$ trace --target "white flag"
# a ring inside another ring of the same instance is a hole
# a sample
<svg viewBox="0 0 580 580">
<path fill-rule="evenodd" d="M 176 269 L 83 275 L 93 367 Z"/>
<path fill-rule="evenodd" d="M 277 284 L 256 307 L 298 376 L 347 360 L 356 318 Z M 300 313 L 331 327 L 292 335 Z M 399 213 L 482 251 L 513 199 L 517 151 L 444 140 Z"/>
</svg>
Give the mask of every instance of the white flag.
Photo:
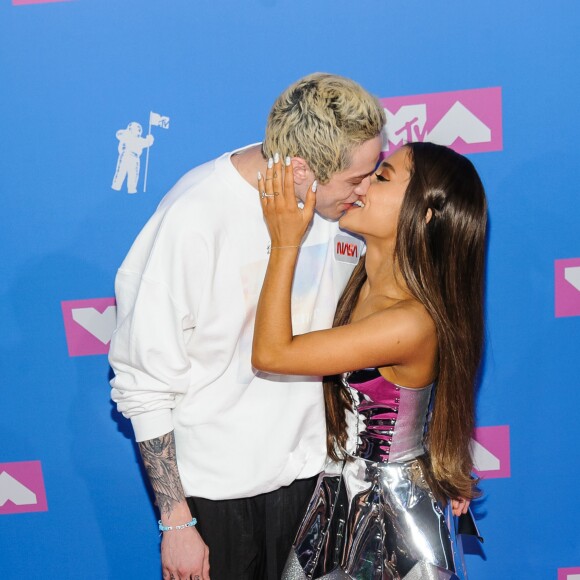
<svg viewBox="0 0 580 580">
<path fill-rule="evenodd" d="M 167 129 L 169 128 L 170 118 L 166 116 L 163 116 L 159 114 L 154 112 L 150 112 L 150 126 L 158 126 Z"/>
</svg>

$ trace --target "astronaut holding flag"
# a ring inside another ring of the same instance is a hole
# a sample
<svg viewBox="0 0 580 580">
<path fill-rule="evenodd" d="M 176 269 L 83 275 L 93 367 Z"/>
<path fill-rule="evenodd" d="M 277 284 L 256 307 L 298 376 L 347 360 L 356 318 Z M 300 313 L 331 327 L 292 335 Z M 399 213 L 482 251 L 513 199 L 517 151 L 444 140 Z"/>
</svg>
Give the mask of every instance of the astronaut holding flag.
<svg viewBox="0 0 580 580">
<path fill-rule="evenodd" d="M 116 170 L 111 187 L 115 190 L 120 191 L 123 185 L 125 178 L 127 178 L 127 189 L 129 194 L 137 193 L 137 185 L 139 177 L 140 167 L 140 157 L 144 148 L 148 148 L 152 145 L 154 140 L 153 136 L 149 133 L 146 137 L 142 137 L 142 128 L 140 124 L 136 122 L 130 122 L 126 129 L 117 130 L 116 136 L 119 141 L 118 150 L 119 153 Z"/>
<path fill-rule="evenodd" d="M 148 134 L 142 138 L 142 128 L 140 124 L 136 122 L 129 123 L 126 129 L 117 130 L 116 136 L 119 141 L 118 151 L 119 153 L 116 170 L 111 187 L 115 190 L 120 191 L 124 181 L 127 177 L 127 189 L 129 194 L 137 193 L 137 187 L 140 170 L 140 159 L 143 149 L 147 149 L 146 165 L 143 191 L 146 192 L 147 177 L 149 156 L 149 149 L 155 140 L 151 132 L 151 126 L 158 126 L 166 129 L 169 128 L 169 118 L 150 111 L 149 128 Z"/>
</svg>

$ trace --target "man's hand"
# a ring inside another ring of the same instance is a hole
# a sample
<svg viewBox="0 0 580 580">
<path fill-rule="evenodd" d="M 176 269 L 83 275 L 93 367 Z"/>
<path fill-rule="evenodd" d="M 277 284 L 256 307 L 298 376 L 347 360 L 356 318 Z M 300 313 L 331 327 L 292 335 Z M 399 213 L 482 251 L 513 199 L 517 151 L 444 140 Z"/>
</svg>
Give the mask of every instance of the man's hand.
<svg viewBox="0 0 580 580">
<path fill-rule="evenodd" d="M 163 580 L 210 580 L 209 569 L 209 551 L 198 531 L 194 528 L 187 528 L 182 530 L 175 530 L 164 532 L 161 547 L 161 552 Z"/>
</svg>

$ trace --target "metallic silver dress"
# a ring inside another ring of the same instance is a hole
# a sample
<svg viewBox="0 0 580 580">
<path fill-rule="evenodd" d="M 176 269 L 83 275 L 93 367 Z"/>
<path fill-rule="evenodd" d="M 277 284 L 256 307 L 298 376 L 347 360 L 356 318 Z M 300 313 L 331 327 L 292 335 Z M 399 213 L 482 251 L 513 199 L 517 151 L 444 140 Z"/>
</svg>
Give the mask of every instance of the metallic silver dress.
<svg viewBox="0 0 580 580">
<path fill-rule="evenodd" d="M 322 473 L 299 530 L 282 576 L 283 580 L 336 580 L 340 579 L 371 580 L 401 579 L 410 580 L 445 580 L 457 577 L 450 532 L 443 511 L 430 490 L 417 457 L 425 453 L 423 442 L 433 385 L 422 388 L 406 388 L 388 382 L 374 368 L 351 373 L 346 384 L 353 396 L 355 427 L 358 436 L 349 460 L 336 474 Z"/>
</svg>

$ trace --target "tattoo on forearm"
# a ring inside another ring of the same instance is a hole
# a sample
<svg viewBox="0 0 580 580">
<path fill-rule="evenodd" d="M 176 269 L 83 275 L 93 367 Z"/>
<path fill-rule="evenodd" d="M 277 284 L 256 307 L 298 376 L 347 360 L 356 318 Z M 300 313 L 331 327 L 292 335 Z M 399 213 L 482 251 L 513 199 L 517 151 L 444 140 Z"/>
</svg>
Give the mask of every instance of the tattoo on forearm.
<svg viewBox="0 0 580 580">
<path fill-rule="evenodd" d="M 171 432 L 158 438 L 139 443 L 140 452 L 147 472 L 155 494 L 159 510 L 163 514 L 170 515 L 175 504 L 183 500 L 184 494 L 179 474 L 176 459 L 174 432 Z"/>
</svg>

